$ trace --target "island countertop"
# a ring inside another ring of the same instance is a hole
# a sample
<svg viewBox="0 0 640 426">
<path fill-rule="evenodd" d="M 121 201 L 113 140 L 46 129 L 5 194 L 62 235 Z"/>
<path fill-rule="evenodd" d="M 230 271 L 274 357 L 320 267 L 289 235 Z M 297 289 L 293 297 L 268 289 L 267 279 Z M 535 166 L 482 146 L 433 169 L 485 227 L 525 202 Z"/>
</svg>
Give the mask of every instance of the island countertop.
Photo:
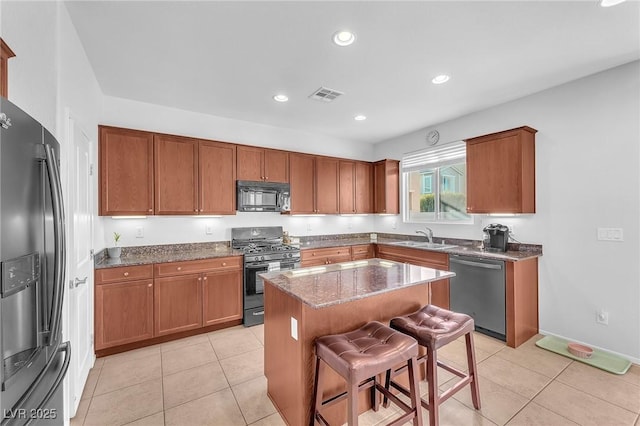
<svg viewBox="0 0 640 426">
<path fill-rule="evenodd" d="M 287 271 L 277 271 L 260 274 L 263 279 L 312 308 L 317 309 L 348 302 L 400 289 L 453 277 L 456 273 L 381 259 L 364 260 L 340 263 L 317 267 L 310 267 Z"/>
</svg>

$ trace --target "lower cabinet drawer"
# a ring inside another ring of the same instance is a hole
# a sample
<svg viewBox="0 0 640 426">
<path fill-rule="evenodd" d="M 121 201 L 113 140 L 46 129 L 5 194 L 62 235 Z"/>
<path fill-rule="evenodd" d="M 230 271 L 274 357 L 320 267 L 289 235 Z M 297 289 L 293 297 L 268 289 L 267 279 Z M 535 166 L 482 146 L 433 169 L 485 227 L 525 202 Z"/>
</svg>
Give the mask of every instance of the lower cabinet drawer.
<svg viewBox="0 0 640 426">
<path fill-rule="evenodd" d="M 207 272 L 214 270 L 218 271 L 225 270 L 241 269 L 243 266 L 243 256 L 231 256 L 233 257 L 228 257 L 190 261 L 174 262 L 155 264 L 155 276 L 157 277 L 172 276 L 184 274 Z"/>
<path fill-rule="evenodd" d="M 118 267 L 99 269 L 95 270 L 95 280 L 96 284 L 115 282 L 132 281 L 134 280 L 149 279 L 153 278 L 153 265 L 149 264 L 149 265 Z"/>
</svg>

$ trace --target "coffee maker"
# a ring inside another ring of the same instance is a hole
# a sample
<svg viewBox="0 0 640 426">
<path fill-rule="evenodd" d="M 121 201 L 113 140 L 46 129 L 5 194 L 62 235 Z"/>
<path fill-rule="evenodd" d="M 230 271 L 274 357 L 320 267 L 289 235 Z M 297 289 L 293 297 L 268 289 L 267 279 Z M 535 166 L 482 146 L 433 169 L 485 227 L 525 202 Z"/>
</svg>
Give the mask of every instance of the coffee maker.
<svg viewBox="0 0 640 426">
<path fill-rule="evenodd" d="M 500 224 L 490 224 L 483 229 L 484 233 L 485 233 L 483 241 L 485 250 L 490 251 L 505 252 L 509 238 L 509 229 L 507 226 Z"/>
</svg>

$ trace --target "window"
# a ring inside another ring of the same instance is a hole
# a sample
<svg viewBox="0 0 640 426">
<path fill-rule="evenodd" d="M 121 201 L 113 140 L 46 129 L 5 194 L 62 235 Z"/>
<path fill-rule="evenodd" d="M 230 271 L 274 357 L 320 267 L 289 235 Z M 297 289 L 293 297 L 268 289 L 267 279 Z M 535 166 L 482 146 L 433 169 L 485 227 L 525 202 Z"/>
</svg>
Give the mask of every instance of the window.
<svg viewBox="0 0 640 426">
<path fill-rule="evenodd" d="M 403 210 L 403 218 L 405 222 L 418 222 L 469 223 L 473 220 L 466 212 L 466 146 L 464 142 L 459 142 L 439 148 L 410 153 L 404 156 L 402 162 Z"/>
</svg>

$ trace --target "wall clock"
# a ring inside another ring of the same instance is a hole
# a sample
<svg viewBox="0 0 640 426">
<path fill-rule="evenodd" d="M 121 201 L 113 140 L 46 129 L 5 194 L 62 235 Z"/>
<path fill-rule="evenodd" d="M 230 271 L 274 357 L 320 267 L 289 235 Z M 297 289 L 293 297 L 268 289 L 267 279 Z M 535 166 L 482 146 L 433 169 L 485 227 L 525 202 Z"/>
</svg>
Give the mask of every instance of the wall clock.
<svg viewBox="0 0 640 426">
<path fill-rule="evenodd" d="M 436 130 L 430 130 L 426 135 L 426 140 L 427 144 L 432 145 L 436 145 L 439 140 L 440 135 L 438 131 Z"/>
</svg>

